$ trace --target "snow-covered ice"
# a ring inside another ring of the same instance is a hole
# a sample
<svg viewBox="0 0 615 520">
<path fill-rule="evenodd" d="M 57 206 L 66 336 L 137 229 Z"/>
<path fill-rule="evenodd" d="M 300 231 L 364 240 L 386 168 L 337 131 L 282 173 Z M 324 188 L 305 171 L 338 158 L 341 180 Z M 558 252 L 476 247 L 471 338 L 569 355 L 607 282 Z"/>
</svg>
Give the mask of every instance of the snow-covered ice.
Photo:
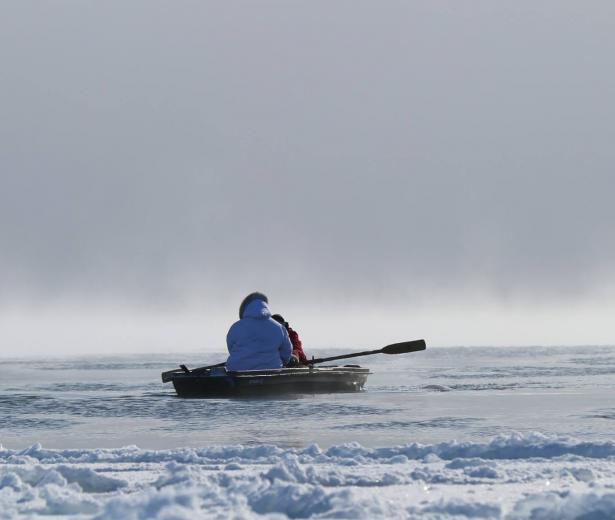
<svg viewBox="0 0 615 520">
<path fill-rule="evenodd" d="M 561 437 L 551 437 L 536 433 L 499 436 L 487 442 L 444 442 L 430 445 L 415 443 L 383 448 L 370 448 L 352 443 L 321 449 L 315 444 L 301 449 L 283 448 L 271 445 L 144 450 L 138 448 L 50 450 L 36 444 L 24 450 L 0 449 L 0 517 L 11 518 L 20 515 L 59 515 L 77 518 L 93 516 L 100 519 L 193 518 L 197 515 L 215 518 L 385 518 L 586 519 L 615 518 L 615 442 L 590 442 Z"/>
</svg>

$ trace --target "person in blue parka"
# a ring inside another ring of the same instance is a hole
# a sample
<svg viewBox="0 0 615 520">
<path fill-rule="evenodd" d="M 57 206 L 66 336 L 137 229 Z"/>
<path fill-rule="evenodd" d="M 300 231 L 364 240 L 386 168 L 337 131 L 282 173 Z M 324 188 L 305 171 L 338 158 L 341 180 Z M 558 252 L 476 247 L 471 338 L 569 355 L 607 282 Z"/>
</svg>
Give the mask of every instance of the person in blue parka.
<svg viewBox="0 0 615 520">
<path fill-rule="evenodd" d="M 231 371 L 270 369 L 282 368 L 290 360 L 292 352 L 292 345 L 287 332 L 284 326 L 272 319 L 267 297 L 263 293 L 255 292 L 248 295 L 241 304 L 239 311 L 240 320 L 234 323 L 230 328 L 227 335 L 227 345 L 229 356 L 226 362 L 226 370 Z"/>
</svg>

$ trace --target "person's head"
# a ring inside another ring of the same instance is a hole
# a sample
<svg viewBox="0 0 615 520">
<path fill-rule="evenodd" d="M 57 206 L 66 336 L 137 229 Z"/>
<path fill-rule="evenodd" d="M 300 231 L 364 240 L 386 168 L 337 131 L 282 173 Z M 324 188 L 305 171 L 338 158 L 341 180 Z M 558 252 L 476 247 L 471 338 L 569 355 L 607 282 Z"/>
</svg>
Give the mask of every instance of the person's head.
<svg viewBox="0 0 615 520">
<path fill-rule="evenodd" d="M 268 297 L 262 293 L 258 292 L 254 292 L 246 296 L 242 302 L 239 309 L 239 318 L 242 319 L 245 308 L 253 301 L 256 300 L 264 301 L 262 302 L 268 303 Z"/>
<path fill-rule="evenodd" d="M 275 314 L 271 316 L 274 320 L 281 324 L 287 329 L 289 328 L 289 325 L 280 314 Z"/>
</svg>

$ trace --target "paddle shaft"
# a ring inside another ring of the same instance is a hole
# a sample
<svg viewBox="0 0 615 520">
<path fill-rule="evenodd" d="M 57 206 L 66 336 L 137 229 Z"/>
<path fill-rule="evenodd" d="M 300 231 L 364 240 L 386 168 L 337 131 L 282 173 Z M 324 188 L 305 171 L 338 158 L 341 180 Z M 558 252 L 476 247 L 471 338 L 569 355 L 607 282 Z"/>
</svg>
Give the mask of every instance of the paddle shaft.
<svg viewBox="0 0 615 520">
<path fill-rule="evenodd" d="M 382 352 L 382 349 L 375 349 L 377 350 L 366 351 L 350 354 L 336 356 L 325 358 L 319 358 L 308 360 L 308 364 L 313 364 L 331 361 L 335 360 L 344 359 L 369 355 L 380 353 Z"/>
<path fill-rule="evenodd" d="M 176 369 L 164 372 L 161 374 L 163 382 L 170 382 L 174 374 L 183 373 L 190 374 L 199 373 L 206 370 L 225 366 L 226 362 L 222 362 L 217 364 L 203 367 L 199 367 L 191 370 L 184 365 L 180 365 L 180 369 Z"/>
<path fill-rule="evenodd" d="M 217 364 L 203 367 L 199 367 L 191 370 L 191 373 L 198 372 L 214 368 L 223 367 L 226 365 L 226 362 L 222 362 Z"/>
</svg>

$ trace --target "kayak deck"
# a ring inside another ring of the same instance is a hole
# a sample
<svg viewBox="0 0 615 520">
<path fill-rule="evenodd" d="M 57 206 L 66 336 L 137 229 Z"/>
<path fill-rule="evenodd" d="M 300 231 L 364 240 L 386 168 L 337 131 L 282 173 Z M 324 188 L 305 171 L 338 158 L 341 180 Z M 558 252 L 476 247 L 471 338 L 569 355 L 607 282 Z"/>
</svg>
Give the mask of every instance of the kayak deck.
<svg viewBox="0 0 615 520">
<path fill-rule="evenodd" d="M 362 391 L 370 370 L 356 365 L 343 366 L 303 367 L 262 370 L 255 370 L 236 372 L 228 372 L 224 369 L 209 370 L 195 374 L 178 372 L 170 377 L 178 396 L 183 397 L 207 397 L 248 396 L 274 394 L 324 393 L 351 392 Z"/>
</svg>

